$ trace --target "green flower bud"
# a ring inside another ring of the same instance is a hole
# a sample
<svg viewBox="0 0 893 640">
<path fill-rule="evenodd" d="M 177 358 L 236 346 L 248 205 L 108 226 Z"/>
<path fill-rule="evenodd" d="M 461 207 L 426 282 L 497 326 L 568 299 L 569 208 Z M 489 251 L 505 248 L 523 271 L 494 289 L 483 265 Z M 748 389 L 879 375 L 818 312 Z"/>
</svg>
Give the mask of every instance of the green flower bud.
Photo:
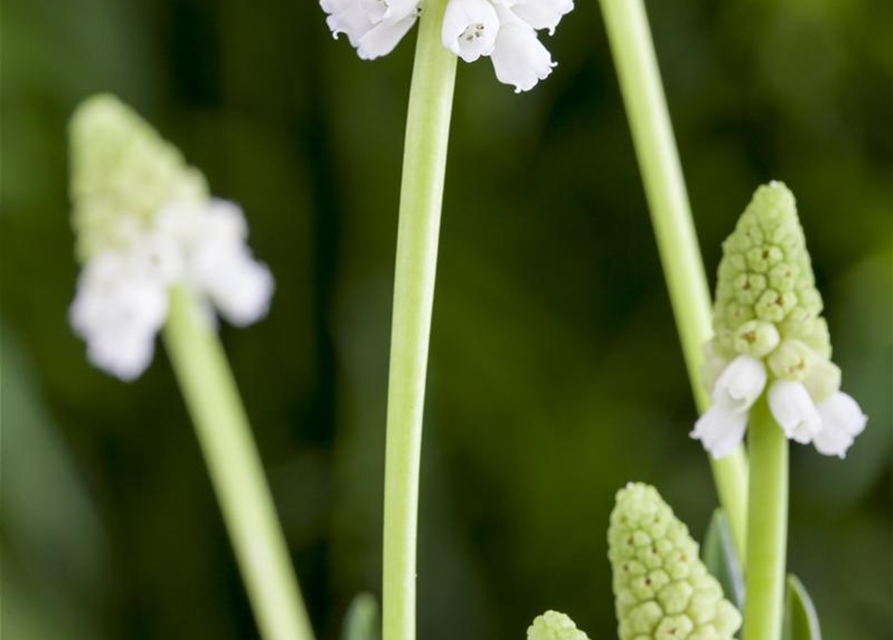
<svg viewBox="0 0 893 640">
<path fill-rule="evenodd" d="M 775 377 L 796 382 L 801 382 L 809 377 L 816 360 L 814 352 L 804 343 L 798 340 L 790 339 L 783 342 L 768 358 L 768 366 Z"/>
<path fill-rule="evenodd" d="M 201 173 L 187 165 L 179 151 L 164 140 L 134 111 L 111 95 L 99 95 L 88 99 L 77 109 L 70 122 L 71 160 L 71 197 L 74 205 L 73 224 L 78 237 L 77 255 L 84 262 L 95 254 L 127 244 L 131 237 L 147 226 L 163 207 L 173 202 L 203 201 L 209 197 L 207 184 Z"/>
<path fill-rule="evenodd" d="M 819 360 L 812 369 L 812 373 L 804 381 L 804 385 L 809 393 L 810 397 L 817 403 L 823 402 L 831 397 L 839 390 L 841 382 L 841 371 L 839 367 L 833 363 L 827 360 Z"/>
<path fill-rule="evenodd" d="M 830 342 L 821 319 L 822 299 L 816 288 L 810 259 L 792 193 L 782 183 L 774 182 L 758 188 L 736 227 L 723 246 L 724 254 L 719 267 L 714 316 L 717 351 L 729 359 L 741 354 L 762 358 L 787 341 L 796 340 L 824 358 L 830 356 Z M 787 379 L 803 379 L 798 370 L 795 376 L 776 374 Z"/>
<path fill-rule="evenodd" d="M 589 640 L 586 633 L 578 629 L 573 621 L 566 614 L 550 610 L 539 616 L 535 619 L 527 631 L 527 640 Z"/>
<path fill-rule="evenodd" d="M 774 324 L 756 320 L 752 320 L 744 323 L 738 327 L 734 340 L 734 347 L 737 353 L 750 355 L 756 358 L 760 358 L 770 353 L 778 346 L 780 339 L 779 333 Z"/>
<path fill-rule="evenodd" d="M 614 573 L 613 582 L 620 640 L 730 640 L 741 624 L 741 616 L 732 604 L 726 600 L 719 582 L 708 573 L 698 554 L 698 545 L 691 537 L 685 524 L 678 520 L 654 487 L 639 483 L 632 483 L 619 491 L 609 530 L 609 555 Z"/>
</svg>

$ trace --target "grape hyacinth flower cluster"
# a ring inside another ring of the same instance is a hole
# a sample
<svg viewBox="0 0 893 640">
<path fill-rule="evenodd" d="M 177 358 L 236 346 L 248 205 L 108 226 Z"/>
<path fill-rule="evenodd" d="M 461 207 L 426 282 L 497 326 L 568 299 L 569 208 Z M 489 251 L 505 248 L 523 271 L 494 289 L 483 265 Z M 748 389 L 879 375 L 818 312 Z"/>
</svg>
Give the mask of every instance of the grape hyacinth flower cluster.
<svg viewBox="0 0 893 640">
<path fill-rule="evenodd" d="M 578 629 L 573 621 L 566 615 L 556 611 L 550 610 L 534 619 L 527 631 L 527 640 L 589 640 L 586 633 Z"/>
<path fill-rule="evenodd" d="M 691 537 L 685 524 L 676 518 L 670 506 L 665 503 L 655 488 L 641 483 L 631 483 L 618 492 L 608 534 L 610 559 L 613 571 L 613 585 L 620 640 L 731 640 L 741 624 L 741 615 L 725 597 L 718 581 L 710 575 L 698 554 L 698 545 Z"/>
<path fill-rule="evenodd" d="M 73 224 L 77 234 L 77 253 L 83 268 L 78 280 L 77 293 L 69 314 L 74 331 L 87 341 L 88 357 L 94 365 L 128 382 L 140 375 L 152 360 L 155 337 L 167 318 L 170 288 L 178 285 L 217 309 L 222 316 L 239 327 L 250 324 L 265 316 L 275 284 L 268 268 L 254 258 L 246 243 L 248 232 L 245 218 L 237 204 L 211 198 L 203 175 L 186 164 L 178 151 L 165 141 L 133 111 L 111 96 L 97 96 L 86 101 L 75 114 L 71 124 Z"/>
<path fill-rule="evenodd" d="M 474 62 L 483 56 L 490 57 L 498 80 L 504 84 L 513 85 L 517 92 L 528 91 L 550 74 L 555 65 L 549 52 L 538 38 L 538 31 L 546 30 L 553 34 L 562 17 L 574 8 L 574 0 L 450 0 L 446 8 L 442 26 L 442 42 L 445 47 L 467 62 Z M 389 54 L 412 27 L 421 11 L 421 0 L 320 0 L 321 7 L 328 14 L 327 23 L 334 36 L 344 33 L 361 58 L 370 60 Z"/>
<path fill-rule="evenodd" d="M 715 337 L 705 345 L 705 364 L 701 375 L 714 403 L 698 421 L 692 433 L 717 460 L 731 453 L 743 440 L 751 408 L 765 392 L 771 414 L 788 438 L 802 444 L 812 443 L 821 454 L 843 458 L 857 435 L 864 429 L 867 419 L 854 399 L 840 390 L 841 371 L 831 360 L 831 345 L 827 323 L 821 315 L 823 303 L 817 288 L 792 192 L 779 182 L 760 187 L 724 245 L 718 273 L 714 318 Z"/>
</svg>

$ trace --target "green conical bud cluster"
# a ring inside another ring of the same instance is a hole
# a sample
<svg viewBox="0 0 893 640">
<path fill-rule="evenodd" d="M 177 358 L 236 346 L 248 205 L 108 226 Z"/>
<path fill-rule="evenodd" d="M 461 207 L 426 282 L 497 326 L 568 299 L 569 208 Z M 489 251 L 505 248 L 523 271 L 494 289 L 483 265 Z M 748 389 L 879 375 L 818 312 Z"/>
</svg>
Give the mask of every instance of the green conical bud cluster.
<svg viewBox="0 0 893 640">
<path fill-rule="evenodd" d="M 179 151 L 164 140 L 134 111 L 109 94 L 88 98 L 75 112 L 70 125 L 71 153 L 71 196 L 74 205 L 73 224 L 78 237 L 77 255 L 83 262 L 102 251 L 119 247 L 143 227 L 147 226 L 163 207 L 172 202 L 189 202 L 208 198 L 208 187 L 201 173 L 187 165 Z"/>
<path fill-rule="evenodd" d="M 783 183 L 773 182 L 758 188 L 732 233 L 723 244 L 723 256 L 719 266 L 713 319 L 715 336 L 711 349 L 720 362 L 727 362 L 742 354 L 763 360 L 775 378 L 803 382 L 813 374 L 817 364 L 830 361 L 831 347 L 827 324 L 821 316 L 823 305 L 821 296 L 817 289 L 802 227 L 798 218 L 794 196 Z"/>
<path fill-rule="evenodd" d="M 550 610 L 537 617 L 527 631 L 527 640 L 589 640 L 586 633 L 578 629 L 573 621 L 565 614 Z"/>
<path fill-rule="evenodd" d="M 618 492 L 609 530 L 609 556 L 613 570 L 613 583 L 620 640 L 730 640 L 741 625 L 741 616 L 735 607 L 725 598 L 719 582 L 710 575 L 698 555 L 698 545 L 691 537 L 685 524 L 678 520 L 654 487 L 638 483 L 632 483 Z"/>
</svg>

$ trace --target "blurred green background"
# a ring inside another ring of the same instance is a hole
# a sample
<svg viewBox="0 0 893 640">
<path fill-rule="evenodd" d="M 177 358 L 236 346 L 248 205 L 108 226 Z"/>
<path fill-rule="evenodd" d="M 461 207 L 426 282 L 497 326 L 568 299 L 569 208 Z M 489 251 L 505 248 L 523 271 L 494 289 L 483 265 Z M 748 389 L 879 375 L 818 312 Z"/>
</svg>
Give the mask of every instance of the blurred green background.
<svg viewBox="0 0 893 640">
<path fill-rule="evenodd" d="M 336 639 L 346 605 L 360 589 L 379 593 L 386 373 L 401 152 L 414 34 L 387 58 L 367 64 L 343 41 L 332 41 L 318 5 L 306 0 L 6 0 L 2 15 L 2 529 L 2 625 L 8 640 L 254 638 L 256 632 L 191 426 L 163 351 L 137 383 L 123 384 L 90 367 L 65 318 L 77 277 L 68 217 L 66 122 L 77 102 L 96 91 L 112 91 L 136 107 L 207 174 L 215 194 L 241 202 L 250 218 L 253 246 L 278 277 L 270 318 L 248 330 L 221 329 L 255 429 L 320 640 Z M 421 639 L 521 639 L 531 618 L 547 607 L 568 611 L 595 640 L 616 638 L 605 533 L 615 490 L 633 478 L 655 483 L 700 537 L 716 502 L 705 455 L 686 435 L 696 418 L 597 3 L 583 0 L 547 43 L 560 64 L 550 78 L 525 96 L 497 83 L 489 63 L 460 64 L 445 199 L 426 414 L 421 517 L 419 633 Z M 872 418 L 845 463 L 794 446 L 790 564 L 814 594 L 828 640 L 891 638 L 893 539 L 891 515 L 891 239 L 893 153 L 890 1 L 648 2 L 704 257 L 712 277 L 721 244 L 757 184 L 777 177 L 796 193 L 847 390 Z"/>
</svg>

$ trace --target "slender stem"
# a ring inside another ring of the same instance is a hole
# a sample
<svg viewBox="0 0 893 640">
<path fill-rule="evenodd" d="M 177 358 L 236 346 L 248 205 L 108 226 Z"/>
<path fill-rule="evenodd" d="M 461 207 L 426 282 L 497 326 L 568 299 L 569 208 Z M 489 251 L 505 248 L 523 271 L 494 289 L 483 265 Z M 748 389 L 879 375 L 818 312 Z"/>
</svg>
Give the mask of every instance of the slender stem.
<svg viewBox="0 0 893 640">
<path fill-rule="evenodd" d="M 440 30 L 447 0 L 425 0 L 421 14 L 407 118 L 396 260 L 387 417 L 383 565 L 383 640 L 413 640 L 415 636 L 415 596 L 417 521 L 422 424 L 430 330 L 434 291 L 440 219 L 451 111 L 456 69 L 456 57 L 442 46 Z"/>
<path fill-rule="evenodd" d="M 275 508 L 246 415 L 224 352 L 211 321 L 190 294 L 178 288 L 172 291 L 168 321 L 164 329 L 164 338 L 170 358 L 195 427 L 262 637 L 266 640 L 312 640 L 313 634 L 292 567 L 287 545 L 276 515 Z"/>
<path fill-rule="evenodd" d="M 748 553 L 743 638 L 747 640 L 780 640 L 783 620 L 788 508 L 788 462 L 789 446 L 786 436 L 772 417 L 763 397 L 751 410 L 748 432 L 749 451 L 752 471 L 750 479 L 750 513 L 759 515 L 749 519 L 748 527 Z"/>
<path fill-rule="evenodd" d="M 702 412 L 709 408 L 709 398 L 700 382 L 700 369 L 703 358 L 702 347 L 712 337 L 710 297 L 687 194 L 643 0 L 601 0 L 609 40 L 615 61 L 667 283 L 697 408 Z M 712 464 L 715 482 L 721 503 L 727 514 L 740 559 L 744 560 L 747 513 L 747 460 L 742 447 L 736 452 Z"/>
</svg>

